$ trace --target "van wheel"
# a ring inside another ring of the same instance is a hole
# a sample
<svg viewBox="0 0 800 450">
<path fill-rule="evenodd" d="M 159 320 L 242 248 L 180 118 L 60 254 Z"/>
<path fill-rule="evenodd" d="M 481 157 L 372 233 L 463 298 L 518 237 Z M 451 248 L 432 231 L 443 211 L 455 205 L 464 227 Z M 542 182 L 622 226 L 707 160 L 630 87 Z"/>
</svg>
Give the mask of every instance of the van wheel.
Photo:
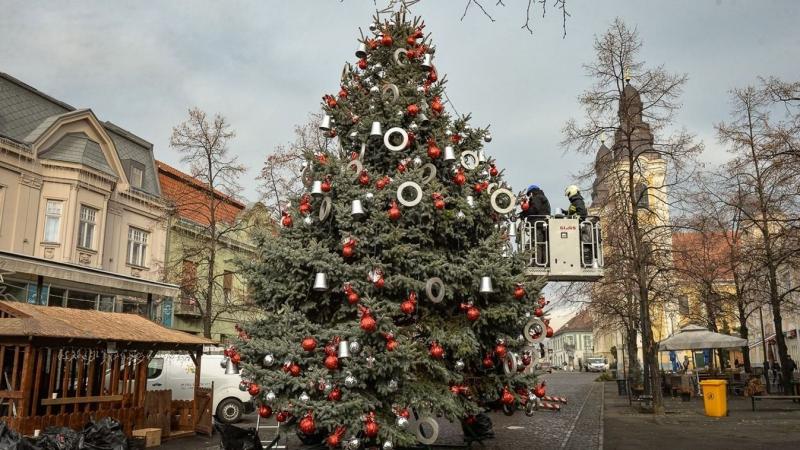
<svg viewBox="0 0 800 450">
<path fill-rule="evenodd" d="M 216 417 L 222 422 L 228 424 L 232 424 L 240 421 L 243 413 L 243 406 L 242 402 L 235 398 L 228 398 L 219 403 L 216 410 Z"/>
</svg>

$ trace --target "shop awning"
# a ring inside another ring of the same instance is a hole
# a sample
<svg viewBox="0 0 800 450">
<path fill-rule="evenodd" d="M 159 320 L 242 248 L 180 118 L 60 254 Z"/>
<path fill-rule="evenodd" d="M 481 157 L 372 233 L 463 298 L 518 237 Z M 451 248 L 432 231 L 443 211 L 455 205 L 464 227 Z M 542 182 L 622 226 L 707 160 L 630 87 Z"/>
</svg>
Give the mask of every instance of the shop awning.
<svg viewBox="0 0 800 450">
<path fill-rule="evenodd" d="M 8 252 L 0 251 L 0 269 L 7 272 L 40 276 L 54 280 L 64 280 L 108 289 L 108 294 L 131 294 L 142 293 L 173 297 L 177 297 L 179 293 L 179 287 L 175 285 L 118 274 L 84 266 L 68 263 L 44 260 L 40 258 Z"/>
<path fill-rule="evenodd" d="M 700 326 L 694 325 L 688 325 L 680 330 L 680 332 L 670 337 L 659 342 L 659 351 L 680 350 L 707 349 L 732 348 L 743 347 L 748 345 L 747 340 L 734 336 L 713 332 Z"/>
</svg>

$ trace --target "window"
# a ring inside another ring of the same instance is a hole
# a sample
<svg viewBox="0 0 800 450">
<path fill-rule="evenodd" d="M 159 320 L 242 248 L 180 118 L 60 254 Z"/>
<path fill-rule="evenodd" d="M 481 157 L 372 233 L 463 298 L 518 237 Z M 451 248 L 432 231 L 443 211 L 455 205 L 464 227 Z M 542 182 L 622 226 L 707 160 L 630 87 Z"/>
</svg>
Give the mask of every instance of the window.
<svg viewBox="0 0 800 450">
<path fill-rule="evenodd" d="M 645 209 L 649 209 L 649 197 L 648 188 L 647 184 L 643 183 L 638 183 L 635 188 L 635 194 L 638 208 Z"/>
<path fill-rule="evenodd" d="M 197 283 L 197 268 L 195 262 L 188 260 L 183 260 L 182 269 L 182 276 L 181 285 L 184 298 L 193 298 Z"/>
<path fill-rule="evenodd" d="M 58 200 L 47 200 L 46 205 L 46 214 L 44 236 L 44 241 L 47 242 L 55 243 L 59 242 L 60 223 L 63 207 L 63 202 Z"/>
<path fill-rule="evenodd" d="M 133 187 L 141 189 L 143 182 L 143 169 L 132 164 L 130 171 L 131 178 L 130 182 Z"/>
<path fill-rule="evenodd" d="M 159 377 L 163 371 L 164 363 L 164 358 L 154 358 L 149 361 L 147 372 L 147 379 L 154 379 Z"/>
<path fill-rule="evenodd" d="M 583 338 L 583 350 L 593 350 L 592 336 L 590 335 L 584 335 Z"/>
<path fill-rule="evenodd" d="M 78 238 L 78 246 L 87 249 L 93 249 L 93 240 L 95 232 L 96 217 L 98 210 L 87 206 L 82 205 L 80 211 L 79 233 Z"/>
<path fill-rule="evenodd" d="M 678 302 L 679 314 L 683 315 L 684 316 L 688 316 L 689 312 L 689 300 L 687 295 L 683 295 L 678 298 Z"/>
<path fill-rule="evenodd" d="M 127 264 L 143 267 L 145 266 L 145 258 L 147 247 L 147 242 L 149 233 L 138 228 L 130 227 L 128 235 L 128 241 Z"/>
<path fill-rule="evenodd" d="M 227 303 L 231 301 L 231 295 L 233 280 L 233 272 L 225 270 L 223 276 L 223 291 L 224 299 Z"/>
</svg>

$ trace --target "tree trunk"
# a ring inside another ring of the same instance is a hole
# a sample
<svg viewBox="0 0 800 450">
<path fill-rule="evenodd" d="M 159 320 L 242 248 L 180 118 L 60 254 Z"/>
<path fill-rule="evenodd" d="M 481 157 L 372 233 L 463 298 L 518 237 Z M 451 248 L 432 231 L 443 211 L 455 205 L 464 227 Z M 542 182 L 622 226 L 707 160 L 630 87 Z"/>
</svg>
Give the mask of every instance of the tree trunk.
<svg viewBox="0 0 800 450">
<path fill-rule="evenodd" d="M 638 383 L 638 375 L 640 371 L 638 355 L 637 334 L 634 329 L 628 329 L 626 337 L 627 367 L 627 377 L 630 384 L 630 381 L 634 381 Z"/>
<path fill-rule="evenodd" d="M 782 318 L 780 300 L 778 290 L 777 269 L 772 261 L 768 265 L 770 290 L 770 302 L 772 310 L 775 333 L 775 337 L 778 349 L 778 353 L 781 367 L 782 381 L 783 388 L 786 395 L 792 394 L 792 374 L 789 368 L 788 350 L 782 328 Z"/>
</svg>

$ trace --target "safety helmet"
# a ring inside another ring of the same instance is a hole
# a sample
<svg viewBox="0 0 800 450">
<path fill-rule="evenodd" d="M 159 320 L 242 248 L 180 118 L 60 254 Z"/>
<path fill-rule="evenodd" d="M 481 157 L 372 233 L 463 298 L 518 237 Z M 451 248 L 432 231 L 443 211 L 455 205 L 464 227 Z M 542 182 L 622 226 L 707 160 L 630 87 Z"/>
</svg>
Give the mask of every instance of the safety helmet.
<svg viewBox="0 0 800 450">
<path fill-rule="evenodd" d="M 579 188 L 575 185 L 571 185 L 566 188 L 565 193 L 566 197 L 570 198 L 576 195 L 580 192 Z"/>
<path fill-rule="evenodd" d="M 529 193 L 534 190 L 538 190 L 541 189 L 537 186 L 539 185 L 532 184 L 530 185 L 529 185 L 526 191 L 526 193 Z"/>
</svg>

